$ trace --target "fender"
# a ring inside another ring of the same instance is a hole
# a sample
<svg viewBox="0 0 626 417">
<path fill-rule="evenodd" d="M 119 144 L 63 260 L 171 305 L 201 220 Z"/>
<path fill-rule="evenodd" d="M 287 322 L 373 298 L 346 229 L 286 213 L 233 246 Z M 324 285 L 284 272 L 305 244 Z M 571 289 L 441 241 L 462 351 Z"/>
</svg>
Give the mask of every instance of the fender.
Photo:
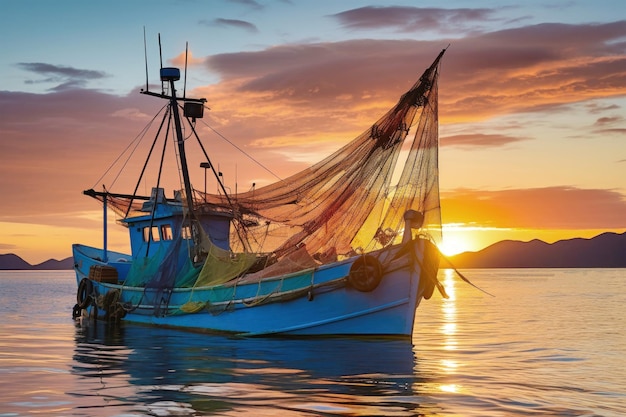
<svg viewBox="0 0 626 417">
<path fill-rule="evenodd" d="M 381 264 L 375 256 L 367 255 L 363 255 L 354 262 L 351 267 L 348 276 L 348 281 L 351 286 L 360 291 L 365 292 L 370 292 L 377 288 L 382 278 L 382 273 L 383 269 Z"/>
</svg>

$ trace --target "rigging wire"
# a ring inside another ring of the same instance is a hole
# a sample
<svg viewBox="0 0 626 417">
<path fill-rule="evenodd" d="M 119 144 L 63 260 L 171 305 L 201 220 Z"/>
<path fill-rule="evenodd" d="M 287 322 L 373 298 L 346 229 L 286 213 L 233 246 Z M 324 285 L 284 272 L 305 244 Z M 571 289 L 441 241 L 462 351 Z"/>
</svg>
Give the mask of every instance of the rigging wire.
<svg viewBox="0 0 626 417">
<path fill-rule="evenodd" d="M 220 179 L 218 174 L 215 170 L 215 168 L 208 155 L 193 124 L 189 120 L 189 118 L 186 118 L 188 122 L 194 136 L 195 136 L 197 141 L 217 180 L 230 206 L 234 207 L 233 203 L 230 198 L 229 194 L 226 192 L 226 188 Z M 250 247 L 247 237 L 248 233 L 247 233 L 245 224 L 242 222 L 236 222 L 240 227 L 235 227 L 236 232 L 238 237 L 240 241 L 244 246 L 245 249 Z"/>
<path fill-rule="evenodd" d="M 168 105 L 164 105 L 155 115 L 139 133 L 126 147 L 118 156 L 109 166 L 105 171 L 98 179 L 95 183 L 91 188 L 95 188 L 120 160 L 125 153 L 128 152 L 132 145 L 135 143 L 135 145 L 125 161 L 123 163 L 112 182 L 109 186 L 109 190 L 115 184 L 124 169 L 128 163 L 130 159 L 156 119 L 167 106 Z"/>
<path fill-rule="evenodd" d="M 202 120 L 202 123 L 211 130 L 217 135 L 239 151 L 259 166 L 279 180 L 283 182 L 283 179 L 250 155 L 219 132 Z"/>
<path fill-rule="evenodd" d="M 160 133 L 167 118 L 169 124 L 169 118 L 168 116 L 170 112 L 169 106 L 165 111 L 162 119 L 154 139 L 149 151 L 143 167 L 133 192 L 133 196 L 135 196 L 142 180 L 146 170 L 153 151 L 156 144 L 160 135 Z M 131 199 L 124 217 L 127 217 L 130 212 L 132 205 L 133 200 Z"/>
<path fill-rule="evenodd" d="M 169 117 L 167 117 L 167 126 L 165 130 L 165 137 L 163 142 L 163 146 L 161 156 L 156 186 L 157 191 L 156 192 L 154 204 L 152 204 L 150 218 L 149 230 L 152 231 L 158 203 L 158 191 L 160 187 L 160 183 L 167 145 L 167 138 L 172 118 L 171 111 L 168 111 Z M 146 251 L 145 258 L 149 258 L 149 254 L 150 244 L 152 239 L 148 239 L 146 247 Z M 154 143 L 156 143 L 158 136 L 157 136 Z"/>
<path fill-rule="evenodd" d="M 172 123 L 171 127 L 172 141 L 174 142 L 174 146 L 175 152 L 177 156 L 175 159 L 177 167 L 178 179 L 180 187 L 183 191 L 185 189 L 181 163 L 179 153 L 177 145 L 176 147 L 177 138 L 175 130 L 175 127 Z M 182 131 L 184 136 L 185 125 L 181 122 L 181 133 Z M 173 108 L 171 113 L 170 111 L 170 118 L 173 118 L 173 112 L 178 110 Z M 188 210 L 192 210 L 192 207 L 189 207 Z M 182 139 L 185 140 L 189 137 Z M 170 127 L 168 124 L 168 130 Z M 167 136 L 166 139 L 167 142 Z"/>
</svg>

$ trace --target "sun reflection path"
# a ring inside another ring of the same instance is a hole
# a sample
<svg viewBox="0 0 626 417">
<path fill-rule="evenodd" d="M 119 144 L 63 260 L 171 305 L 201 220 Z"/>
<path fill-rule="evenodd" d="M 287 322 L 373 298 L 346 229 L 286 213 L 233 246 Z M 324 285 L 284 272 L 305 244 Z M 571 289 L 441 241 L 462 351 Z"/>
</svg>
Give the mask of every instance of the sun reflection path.
<svg viewBox="0 0 626 417">
<path fill-rule="evenodd" d="M 441 328 L 441 333 L 443 334 L 444 346 L 444 350 L 452 350 L 456 349 L 457 343 L 456 336 L 455 338 L 457 327 L 457 314 L 455 289 L 454 272 L 451 268 L 444 270 L 444 277 L 443 284 L 449 297 L 448 299 L 443 301 L 441 305 L 443 321 Z"/>
<path fill-rule="evenodd" d="M 454 269 L 444 269 L 443 271 L 444 275 L 443 284 L 450 298 L 447 300 L 452 302 L 456 300 L 455 295 L 455 285 L 456 283 L 454 273 L 455 275 Z M 446 303 L 442 304 L 445 308 Z M 456 307 L 453 302 L 453 307 Z"/>
<path fill-rule="evenodd" d="M 443 349 L 447 351 L 453 351 L 457 349 L 458 342 L 456 337 L 457 331 L 457 311 L 455 287 L 456 282 L 454 278 L 454 270 L 450 269 L 443 270 L 444 275 L 442 283 L 449 297 L 441 302 L 442 318 L 441 332 L 443 343 Z M 455 360 L 448 358 L 443 358 L 440 362 L 442 371 L 449 375 L 455 374 L 460 364 Z M 438 386 L 442 392 L 452 393 L 459 392 L 461 388 L 458 384 L 446 384 Z"/>
</svg>

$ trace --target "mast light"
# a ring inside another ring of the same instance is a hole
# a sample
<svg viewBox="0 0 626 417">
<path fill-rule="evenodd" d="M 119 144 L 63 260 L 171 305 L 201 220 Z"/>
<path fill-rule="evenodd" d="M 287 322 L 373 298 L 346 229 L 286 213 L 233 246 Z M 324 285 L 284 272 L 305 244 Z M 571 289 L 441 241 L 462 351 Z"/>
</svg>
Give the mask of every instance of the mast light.
<svg viewBox="0 0 626 417">
<path fill-rule="evenodd" d="M 204 108 L 203 103 L 195 102 L 185 102 L 184 105 L 184 115 L 187 117 L 194 119 L 194 120 L 198 118 L 203 118 L 203 114 Z"/>
</svg>

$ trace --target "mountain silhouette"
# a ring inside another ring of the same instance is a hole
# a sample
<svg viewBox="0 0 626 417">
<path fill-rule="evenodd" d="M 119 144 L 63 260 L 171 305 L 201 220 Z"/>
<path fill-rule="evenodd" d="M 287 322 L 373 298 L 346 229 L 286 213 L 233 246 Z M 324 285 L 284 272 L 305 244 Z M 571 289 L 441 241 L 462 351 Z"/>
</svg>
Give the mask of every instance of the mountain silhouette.
<svg viewBox="0 0 626 417">
<path fill-rule="evenodd" d="M 590 239 L 578 238 L 563 240 L 550 244 L 536 239 L 528 242 L 505 240 L 494 244 L 478 252 L 468 252 L 448 257 L 454 266 L 458 268 L 621 268 L 626 267 L 626 232 L 620 234 L 607 232 Z M 447 266 L 444 261 L 441 266 Z"/>
<path fill-rule="evenodd" d="M 31 265 L 15 254 L 0 254 L 0 270 L 68 270 L 73 269 L 73 259 L 70 257 L 60 260 L 51 259 L 36 265 Z"/>
</svg>

